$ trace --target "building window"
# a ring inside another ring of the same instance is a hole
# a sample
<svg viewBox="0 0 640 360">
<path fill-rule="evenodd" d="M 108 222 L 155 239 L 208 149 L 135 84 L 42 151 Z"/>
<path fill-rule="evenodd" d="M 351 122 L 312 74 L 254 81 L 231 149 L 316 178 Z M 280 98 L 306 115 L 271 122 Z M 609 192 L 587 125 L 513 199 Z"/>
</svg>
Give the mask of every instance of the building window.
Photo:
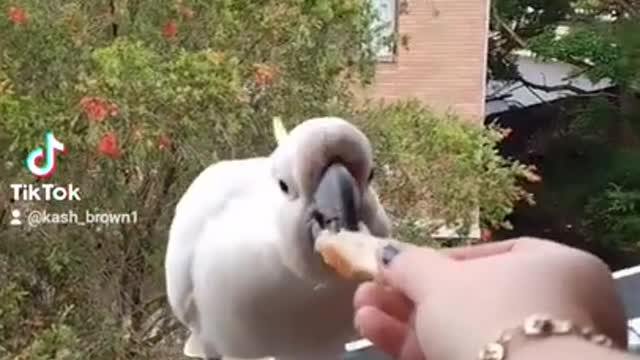
<svg viewBox="0 0 640 360">
<path fill-rule="evenodd" d="M 395 39 L 398 23 L 398 0 L 372 0 L 372 6 L 377 15 L 377 18 L 374 24 L 374 27 L 377 31 L 377 35 L 375 41 L 375 45 L 378 61 L 385 62 L 390 62 L 394 61 L 396 52 Z"/>
</svg>

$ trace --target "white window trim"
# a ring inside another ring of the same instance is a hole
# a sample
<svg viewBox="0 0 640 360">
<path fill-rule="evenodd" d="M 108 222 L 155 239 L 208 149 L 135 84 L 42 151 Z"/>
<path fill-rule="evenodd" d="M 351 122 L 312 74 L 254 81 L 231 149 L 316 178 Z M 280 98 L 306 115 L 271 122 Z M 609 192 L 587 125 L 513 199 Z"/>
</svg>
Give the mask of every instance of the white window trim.
<svg viewBox="0 0 640 360">
<path fill-rule="evenodd" d="M 387 51 L 382 51 L 382 49 L 376 53 L 376 61 L 380 63 L 395 63 L 397 56 L 397 44 L 392 44 L 391 48 Z M 390 4 L 392 8 L 392 25 L 391 34 L 395 36 L 398 34 L 399 28 L 399 0 L 387 0 L 388 4 Z M 378 41 L 378 39 L 375 40 Z"/>
</svg>

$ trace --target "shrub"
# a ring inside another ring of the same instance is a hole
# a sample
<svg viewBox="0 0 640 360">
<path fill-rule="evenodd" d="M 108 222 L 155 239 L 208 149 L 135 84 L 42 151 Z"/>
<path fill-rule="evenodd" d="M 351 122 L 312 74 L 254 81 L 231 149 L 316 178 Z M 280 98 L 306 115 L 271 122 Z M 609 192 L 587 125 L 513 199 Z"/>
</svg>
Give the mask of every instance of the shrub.
<svg viewBox="0 0 640 360">
<path fill-rule="evenodd" d="M 640 247 L 638 240 L 640 233 L 637 227 L 637 195 L 640 190 L 640 167 L 637 160 L 640 156 L 640 152 L 636 149 L 624 148 L 591 138 L 587 139 L 570 134 L 551 140 L 547 151 L 549 155 L 541 166 L 545 179 L 542 189 L 536 194 L 543 211 L 553 215 L 554 219 L 570 223 L 586 241 L 601 245 L 596 247 L 615 252 L 637 251 Z"/>
<path fill-rule="evenodd" d="M 481 223 L 486 227 L 510 227 L 505 218 L 511 212 L 515 203 L 522 201 L 532 202 L 532 197 L 520 185 L 519 180 L 532 181 L 539 180 L 531 168 L 517 162 L 506 160 L 499 155 L 495 144 L 508 132 L 495 128 L 486 128 L 467 122 L 453 114 L 439 116 L 417 101 L 406 101 L 387 106 L 372 106 L 358 115 L 359 122 L 374 143 L 380 169 L 377 183 L 380 188 L 383 203 L 401 226 L 398 230 L 414 241 L 423 241 L 440 226 L 457 227 L 460 236 L 465 237 L 477 216 L 476 209 L 481 209 Z M 436 221 L 423 221 L 429 218 Z"/>
<path fill-rule="evenodd" d="M 637 250 L 640 246 L 640 190 L 624 188 L 612 182 L 603 192 L 591 198 L 586 207 L 586 217 L 585 224 L 590 228 L 598 242 L 605 244 L 613 248 L 625 250 Z"/>
<path fill-rule="evenodd" d="M 593 179 L 592 191 L 585 200 L 583 224 L 591 239 L 608 247 L 623 250 L 637 251 L 640 247 L 640 168 L 637 164 L 637 160 L 640 154 L 637 150 L 621 150 L 609 149 L 605 157 L 601 162 Z"/>
<path fill-rule="evenodd" d="M 32 358 L 74 346 L 74 353 L 93 358 L 144 358 L 175 326 L 167 321 L 147 321 L 155 316 L 166 316 L 161 268 L 168 227 L 175 202 L 200 170 L 217 160 L 267 154 L 276 145 L 271 133 L 271 116 L 278 115 L 286 119 L 302 119 L 348 105 L 351 78 L 367 81 L 373 68 L 373 53 L 369 46 L 371 17 L 365 3 L 352 1 L 301 2 L 297 1 L 119 1 L 23 0 L 0 0 L 0 110 L 1 222 L 8 223 L 12 209 L 43 209 L 43 202 L 9 203 L 10 183 L 32 183 L 34 179 L 21 164 L 29 151 L 42 144 L 44 131 L 51 130 L 69 148 L 49 182 L 79 186 L 82 200 L 75 203 L 46 203 L 47 211 L 131 213 L 138 223 L 108 226 L 49 226 L 33 229 L 3 228 L 0 233 L 0 254 L 5 255 L 13 277 L 2 284 L 2 329 L 0 333 L 3 357 L 22 355 Z M 69 317 L 58 316 L 70 304 L 75 307 Z M 38 318 L 37 324 L 19 321 Z"/>
</svg>

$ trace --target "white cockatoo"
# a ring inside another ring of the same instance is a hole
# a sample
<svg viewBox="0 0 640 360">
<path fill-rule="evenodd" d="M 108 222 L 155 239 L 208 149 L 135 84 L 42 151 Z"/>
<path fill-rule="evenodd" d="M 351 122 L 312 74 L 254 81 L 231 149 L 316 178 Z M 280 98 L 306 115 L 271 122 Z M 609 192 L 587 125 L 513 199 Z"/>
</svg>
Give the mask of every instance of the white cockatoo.
<svg viewBox="0 0 640 360">
<path fill-rule="evenodd" d="M 246 359 L 275 358 L 279 360 L 336 360 L 344 351 L 344 344 L 354 339 L 352 297 L 358 284 L 340 278 L 325 265 L 314 248 L 314 242 L 320 231 L 329 227 L 368 232 L 375 236 L 386 237 L 390 235 L 390 222 L 371 184 L 374 166 L 370 142 L 360 130 L 345 120 L 333 117 L 308 119 L 287 133 L 279 119 L 273 120 L 278 147 L 267 157 L 222 161 L 209 166 L 191 184 L 177 205 L 170 231 L 165 263 L 168 300 L 175 315 L 191 332 L 183 350 L 186 356 L 208 359 Z"/>
</svg>

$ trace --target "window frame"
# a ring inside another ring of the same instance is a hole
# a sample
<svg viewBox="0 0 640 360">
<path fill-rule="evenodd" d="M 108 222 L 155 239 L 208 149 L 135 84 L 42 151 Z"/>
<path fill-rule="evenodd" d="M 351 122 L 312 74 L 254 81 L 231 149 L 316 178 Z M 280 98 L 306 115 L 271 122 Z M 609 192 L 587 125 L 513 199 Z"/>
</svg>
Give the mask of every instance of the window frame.
<svg viewBox="0 0 640 360">
<path fill-rule="evenodd" d="M 375 36 L 375 44 L 376 52 L 375 54 L 376 62 L 381 63 L 392 63 L 396 62 L 398 53 L 397 52 L 397 36 L 399 29 L 399 12 L 400 0 L 372 0 L 373 9 L 377 12 L 377 16 L 382 17 L 380 10 L 383 1 L 391 7 L 390 12 L 391 12 L 390 21 L 392 22 L 389 29 L 382 30 L 383 32 L 382 36 L 392 36 L 394 39 L 389 46 L 378 48 L 378 43 L 380 40 L 380 36 Z M 385 21 L 381 19 L 375 22 L 378 27 L 379 23 Z"/>
</svg>

